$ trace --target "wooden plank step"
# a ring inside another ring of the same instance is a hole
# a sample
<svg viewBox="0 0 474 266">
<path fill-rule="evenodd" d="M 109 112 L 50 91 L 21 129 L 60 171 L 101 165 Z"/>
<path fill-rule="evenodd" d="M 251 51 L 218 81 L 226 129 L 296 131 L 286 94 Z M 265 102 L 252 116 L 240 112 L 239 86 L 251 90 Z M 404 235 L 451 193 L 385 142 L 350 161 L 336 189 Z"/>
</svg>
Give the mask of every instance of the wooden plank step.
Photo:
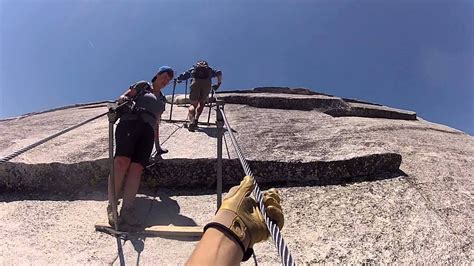
<svg viewBox="0 0 474 266">
<path fill-rule="evenodd" d="M 95 225 L 96 231 L 107 232 L 114 235 L 124 235 L 132 233 L 139 234 L 153 235 L 160 236 L 168 236 L 191 237 L 201 237 L 203 233 L 203 226 L 185 226 L 163 225 L 157 225 L 146 228 L 140 231 L 135 232 L 131 232 L 117 231 L 107 223 L 99 223 Z"/>
</svg>

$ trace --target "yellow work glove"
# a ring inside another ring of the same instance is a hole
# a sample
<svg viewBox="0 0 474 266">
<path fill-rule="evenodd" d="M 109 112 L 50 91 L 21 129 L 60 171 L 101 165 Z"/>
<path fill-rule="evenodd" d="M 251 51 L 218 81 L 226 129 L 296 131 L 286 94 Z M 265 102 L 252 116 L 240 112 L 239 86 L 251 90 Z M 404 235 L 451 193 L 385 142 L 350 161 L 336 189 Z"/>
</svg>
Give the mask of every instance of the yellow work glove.
<svg viewBox="0 0 474 266">
<path fill-rule="evenodd" d="M 253 189 L 253 178 L 247 175 L 240 184 L 230 189 L 229 193 L 225 197 L 221 206 L 212 221 L 205 226 L 205 230 L 211 227 L 218 229 L 236 241 L 240 246 L 244 254 L 244 260 L 247 260 L 253 252 L 252 248 L 254 244 L 266 240 L 269 236 L 269 232 L 266 226 L 264 219 L 259 210 L 258 204 L 250 195 Z M 264 204 L 268 215 L 277 225 L 281 229 L 284 223 L 284 219 L 280 203 L 281 199 L 276 189 L 271 189 L 264 192 Z"/>
</svg>

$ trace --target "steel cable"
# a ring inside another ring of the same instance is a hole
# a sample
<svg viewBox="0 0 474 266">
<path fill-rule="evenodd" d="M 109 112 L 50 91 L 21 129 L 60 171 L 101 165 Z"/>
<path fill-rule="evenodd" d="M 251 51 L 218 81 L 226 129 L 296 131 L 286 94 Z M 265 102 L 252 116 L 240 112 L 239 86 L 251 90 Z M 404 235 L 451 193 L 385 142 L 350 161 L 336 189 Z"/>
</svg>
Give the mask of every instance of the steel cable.
<svg viewBox="0 0 474 266">
<path fill-rule="evenodd" d="M 287 245 L 284 240 L 278 227 L 267 215 L 263 201 L 263 195 L 259 186 L 257 183 L 255 178 L 253 178 L 254 185 L 253 194 L 257 201 L 259 205 L 260 210 L 265 220 L 265 222 L 269 230 L 271 236 L 277 248 L 282 261 L 282 264 L 286 266 L 292 266 L 296 264 L 291 254 Z M 217 111 L 221 112 L 230 137 L 231 141 L 238 156 L 241 164 L 243 168 L 246 175 L 253 177 L 253 173 L 251 172 L 250 168 L 234 135 L 232 131 L 224 110 L 221 108 L 217 108 Z"/>
<path fill-rule="evenodd" d="M 108 112 L 101 114 L 85 121 L 56 133 L 43 139 L 39 141 L 29 145 L 0 159 L 0 164 L 3 163 L 7 162 L 21 154 L 38 146 L 50 140 L 68 132 L 81 126 L 99 118 L 106 115 Z"/>
</svg>

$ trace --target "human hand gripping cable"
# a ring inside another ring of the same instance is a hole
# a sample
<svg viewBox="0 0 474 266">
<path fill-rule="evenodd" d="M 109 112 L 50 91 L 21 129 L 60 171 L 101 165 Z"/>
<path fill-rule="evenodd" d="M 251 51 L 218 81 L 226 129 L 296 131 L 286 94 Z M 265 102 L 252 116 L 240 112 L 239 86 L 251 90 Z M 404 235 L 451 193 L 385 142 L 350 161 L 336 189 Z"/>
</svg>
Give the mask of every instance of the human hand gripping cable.
<svg viewBox="0 0 474 266">
<path fill-rule="evenodd" d="M 175 79 L 178 84 L 188 79 L 189 77 L 190 79 L 190 73 L 189 73 L 186 72 L 182 73 Z"/>
<path fill-rule="evenodd" d="M 117 100 L 117 103 L 120 104 L 121 104 L 130 100 L 130 99 L 129 97 L 125 95 L 121 95 Z"/>
<path fill-rule="evenodd" d="M 232 188 L 224 199 L 222 205 L 210 223 L 207 224 L 204 229 L 213 228 L 217 229 L 227 235 L 238 243 L 244 254 L 244 261 L 248 259 L 253 253 L 252 247 L 256 243 L 266 240 L 269 236 L 269 232 L 265 223 L 264 218 L 259 210 L 258 204 L 250 195 L 254 187 L 253 177 L 245 176 L 240 185 Z M 264 203 L 268 217 L 274 221 L 280 229 L 284 226 L 284 217 L 282 212 L 280 195 L 276 189 L 271 189 L 264 192 Z"/>
<path fill-rule="evenodd" d="M 212 89 L 215 91 L 217 91 L 219 88 L 221 84 L 222 83 L 219 83 L 212 85 Z"/>
</svg>

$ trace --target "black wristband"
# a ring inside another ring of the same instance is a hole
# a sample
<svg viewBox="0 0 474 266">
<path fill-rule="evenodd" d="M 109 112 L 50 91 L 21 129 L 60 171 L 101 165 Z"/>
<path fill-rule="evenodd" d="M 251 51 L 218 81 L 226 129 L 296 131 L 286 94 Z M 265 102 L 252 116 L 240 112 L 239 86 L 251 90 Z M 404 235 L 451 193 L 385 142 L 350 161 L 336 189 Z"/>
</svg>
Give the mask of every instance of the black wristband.
<svg viewBox="0 0 474 266">
<path fill-rule="evenodd" d="M 242 250 L 244 256 L 242 260 L 243 261 L 249 260 L 248 259 L 253 252 L 253 248 L 252 251 L 245 260 L 243 259 L 247 256 L 246 251 L 246 250 L 243 243 L 235 233 L 227 227 L 219 223 L 213 222 L 209 222 L 211 223 L 206 224 L 203 230 L 204 232 L 208 229 L 210 228 L 214 228 L 225 234 L 227 236 L 233 240 L 239 245 Z"/>
</svg>

